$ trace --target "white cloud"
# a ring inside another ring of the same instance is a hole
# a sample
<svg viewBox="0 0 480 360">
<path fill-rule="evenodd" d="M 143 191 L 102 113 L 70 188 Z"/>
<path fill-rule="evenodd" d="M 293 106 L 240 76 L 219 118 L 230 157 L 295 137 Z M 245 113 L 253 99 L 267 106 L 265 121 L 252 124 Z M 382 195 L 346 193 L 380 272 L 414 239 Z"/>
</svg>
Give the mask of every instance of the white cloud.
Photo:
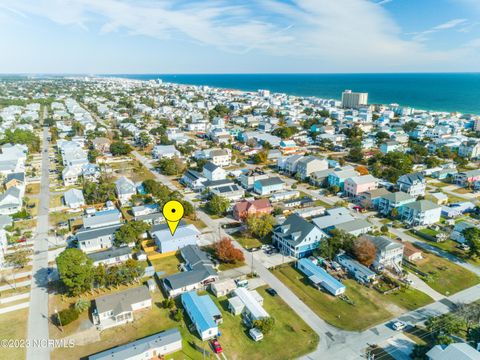
<svg viewBox="0 0 480 360">
<path fill-rule="evenodd" d="M 181 43 L 185 41 L 243 56 L 248 55 L 253 58 L 265 55 L 274 57 L 285 63 L 286 71 L 339 71 L 386 71 L 437 70 L 443 66 L 463 68 L 468 58 L 476 48 L 467 44 L 447 51 L 431 51 L 424 42 L 428 35 L 436 32 L 462 28 L 469 24 L 465 19 L 454 19 L 421 32 L 411 34 L 413 39 L 405 39 L 403 32 L 383 5 L 391 1 L 349 0 L 293 0 L 286 2 L 279 0 L 260 0 L 233 5 L 229 0 L 198 0 L 191 2 L 172 0 L 24 0 L 0 0 L 0 10 L 3 3 L 11 9 L 9 13 L 45 17 L 56 23 L 68 26 L 76 26 L 106 34 L 122 31 L 134 36 L 146 36 L 162 40 L 173 39 Z M 301 64 L 309 63 L 309 67 L 299 68 Z"/>
</svg>

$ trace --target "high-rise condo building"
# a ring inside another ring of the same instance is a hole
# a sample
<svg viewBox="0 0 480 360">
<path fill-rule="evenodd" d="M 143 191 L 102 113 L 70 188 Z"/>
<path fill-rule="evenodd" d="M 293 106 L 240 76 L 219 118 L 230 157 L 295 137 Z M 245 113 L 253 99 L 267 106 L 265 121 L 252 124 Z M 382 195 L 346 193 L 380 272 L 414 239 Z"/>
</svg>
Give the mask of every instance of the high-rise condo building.
<svg viewBox="0 0 480 360">
<path fill-rule="evenodd" d="M 342 94 L 342 106 L 345 108 L 353 108 L 357 109 L 361 107 L 366 106 L 368 103 L 368 93 L 365 93 L 353 92 L 350 90 L 345 90 Z"/>
</svg>

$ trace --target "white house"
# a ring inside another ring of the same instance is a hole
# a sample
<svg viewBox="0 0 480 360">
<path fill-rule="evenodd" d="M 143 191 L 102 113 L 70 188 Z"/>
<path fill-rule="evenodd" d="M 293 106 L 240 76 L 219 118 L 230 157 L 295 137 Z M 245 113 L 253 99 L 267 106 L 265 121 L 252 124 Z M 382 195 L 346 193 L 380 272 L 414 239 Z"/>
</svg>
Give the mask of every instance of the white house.
<svg viewBox="0 0 480 360">
<path fill-rule="evenodd" d="M 224 180 L 226 177 L 226 172 L 222 167 L 215 165 L 213 162 L 209 161 L 203 166 L 203 176 L 210 181 Z"/>
<path fill-rule="evenodd" d="M 418 201 L 412 202 L 402 206 L 399 209 L 399 213 L 402 220 L 406 223 L 414 226 L 425 225 L 429 225 L 434 224 L 440 221 L 441 214 L 442 208 L 436 204 L 428 200 L 422 200 Z"/>
<path fill-rule="evenodd" d="M 422 173 L 411 173 L 413 174 L 408 174 L 400 176 L 397 182 L 398 189 L 414 197 L 423 196 L 425 195 L 426 185 L 426 181 Z"/>
<path fill-rule="evenodd" d="M 71 208 L 72 209 L 77 209 L 85 205 L 85 201 L 84 198 L 83 193 L 81 190 L 77 189 L 69 189 L 64 193 L 64 197 L 65 205 Z"/>
<path fill-rule="evenodd" d="M 115 183 L 117 196 L 121 203 L 122 204 L 124 204 L 129 202 L 132 196 L 136 194 L 136 187 L 134 182 L 123 176 L 122 177 L 118 179 Z"/>
</svg>

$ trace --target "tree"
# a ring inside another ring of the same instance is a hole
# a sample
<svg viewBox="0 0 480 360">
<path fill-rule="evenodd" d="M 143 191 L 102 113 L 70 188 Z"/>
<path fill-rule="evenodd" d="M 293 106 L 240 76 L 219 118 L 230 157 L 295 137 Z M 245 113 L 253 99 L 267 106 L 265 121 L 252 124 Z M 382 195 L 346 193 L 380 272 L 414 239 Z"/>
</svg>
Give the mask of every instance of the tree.
<svg viewBox="0 0 480 360">
<path fill-rule="evenodd" d="M 298 132 L 298 129 L 295 127 L 288 127 L 284 126 L 276 129 L 272 132 L 272 134 L 278 136 L 283 139 L 285 139 L 289 138 L 294 135 Z"/>
<path fill-rule="evenodd" d="M 65 326 L 69 324 L 78 319 L 79 315 L 79 314 L 75 309 L 74 307 L 69 307 L 58 312 L 58 315 L 53 318 L 56 323 L 57 326 Z M 57 321 L 60 319 L 60 322 Z"/>
<path fill-rule="evenodd" d="M 9 143 L 14 144 L 22 144 L 27 145 L 30 152 L 40 152 L 40 138 L 32 132 L 28 130 L 18 129 L 18 128 L 13 131 L 9 129 L 6 130 L 3 138 L 0 142 L 1 144 L 5 144 Z"/>
<path fill-rule="evenodd" d="M 241 262 L 245 261 L 243 253 L 240 249 L 235 248 L 233 243 L 230 238 L 225 237 L 220 240 L 216 242 L 213 246 L 217 259 L 225 263 L 234 263 Z"/>
<path fill-rule="evenodd" d="M 83 185 L 83 192 L 85 200 L 87 204 L 91 204 L 104 203 L 109 200 L 113 201 L 116 199 L 115 188 L 115 184 L 107 181 L 100 180 L 99 183 L 91 182 L 86 180 Z"/>
<path fill-rule="evenodd" d="M 82 294 L 82 293 L 91 289 L 94 276 L 93 264 L 92 261 L 82 250 L 74 248 L 69 248 L 60 253 L 56 260 L 60 279 L 71 295 L 76 296 Z"/>
<path fill-rule="evenodd" d="M 90 149 L 88 153 L 88 161 L 91 163 L 96 163 L 96 159 L 100 156 L 102 156 L 102 153 L 97 150 L 93 149 Z"/>
<path fill-rule="evenodd" d="M 381 226 L 380 230 L 383 234 L 387 234 L 389 231 L 388 226 L 384 224 L 384 225 Z"/>
<path fill-rule="evenodd" d="M 173 175 L 177 176 L 181 174 L 185 171 L 186 167 L 186 166 L 182 160 L 176 156 L 172 157 L 174 158 L 163 158 L 158 161 L 158 166 L 163 174 L 170 176 L 174 176 Z"/>
<path fill-rule="evenodd" d="M 266 150 L 262 150 L 255 154 L 252 159 L 255 164 L 263 164 L 267 163 L 268 159 L 268 151 Z"/>
<path fill-rule="evenodd" d="M 132 151 L 132 147 L 128 144 L 122 141 L 115 141 L 110 144 L 110 152 L 115 156 L 122 156 L 127 155 Z"/>
<path fill-rule="evenodd" d="M 384 142 L 385 140 L 390 139 L 390 135 L 388 133 L 381 131 L 379 132 L 375 135 L 377 142 L 377 144 L 380 144 Z"/>
<path fill-rule="evenodd" d="M 390 213 L 390 217 L 393 219 L 395 219 L 399 216 L 399 212 L 397 208 L 393 208 Z"/>
<path fill-rule="evenodd" d="M 88 300 L 81 298 L 77 300 L 74 305 L 74 308 L 79 314 L 85 311 L 86 310 L 90 307 L 90 303 Z"/>
<path fill-rule="evenodd" d="M 275 319 L 272 317 L 267 317 L 259 320 L 255 320 L 253 323 L 253 327 L 257 328 L 258 329 L 264 334 L 268 334 L 274 329 L 275 325 Z"/>
<path fill-rule="evenodd" d="M 275 220 L 273 216 L 269 214 L 257 215 L 253 214 L 246 217 L 245 221 L 248 231 L 252 234 L 261 238 L 263 238 L 272 232 L 273 227 L 275 224 Z"/>
<path fill-rule="evenodd" d="M 140 239 L 141 235 L 150 229 L 150 226 L 146 223 L 142 221 L 131 221 L 121 226 L 116 232 L 115 235 L 115 239 L 114 241 L 117 246 L 123 245 L 131 243 L 136 242 Z"/>
<path fill-rule="evenodd" d="M 229 207 L 230 203 L 227 199 L 218 195 L 214 194 L 206 204 L 206 208 L 208 212 L 214 215 L 221 216 L 225 215 Z"/>
<path fill-rule="evenodd" d="M 138 137 L 137 142 L 138 146 L 142 149 L 146 147 L 152 142 L 152 138 L 151 137 L 147 132 L 143 131 L 143 133 L 142 131 Z"/>
<path fill-rule="evenodd" d="M 447 344 L 453 341 L 450 336 L 457 333 L 461 330 L 464 325 L 462 320 L 457 316 L 451 313 L 447 313 L 439 316 L 430 317 L 425 323 L 427 329 L 431 334 L 433 341 L 437 344 Z"/>
<path fill-rule="evenodd" d="M 328 259 L 333 260 L 340 250 L 343 250 L 349 253 L 353 252 L 352 251 L 353 245 L 355 237 L 352 235 L 340 230 L 335 229 L 330 232 L 331 237 L 324 238 L 320 244 L 320 252 L 322 256 Z"/>
<path fill-rule="evenodd" d="M 353 252 L 357 260 L 361 263 L 366 266 L 370 266 L 375 259 L 376 253 L 376 248 L 372 241 L 365 237 L 360 237 L 354 242 L 353 247 Z"/>
<path fill-rule="evenodd" d="M 368 169 L 364 166 L 360 165 L 355 168 L 355 170 L 361 175 L 368 175 L 369 173 Z"/>
<path fill-rule="evenodd" d="M 360 146 L 356 146 L 351 148 L 348 154 L 348 159 L 353 162 L 361 162 L 363 159 L 364 158 L 362 149 Z"/>
<path fill-rule="evenodd" d="M 466 241 L 470 248 L 469 252 L 469 256 L 472 257 L 479 257 L 480 255 L 480 230 L 476 227 L 472 227 L 470 228 L 464 229 L 462 233 Z"/>
<path fill-rule="evenodd" d="M 19 249 L 14 249 L 14 251 L 9 253 L 5 254 L 4 259 L 5 263 L 9 266 L 11 266 L 15 268 L 15 269 L 19 269 L 23 268 L 27 265 L 30 260 L 30 256 L 32 252 L 30 249 L 21 248 Z"/>
</svg>

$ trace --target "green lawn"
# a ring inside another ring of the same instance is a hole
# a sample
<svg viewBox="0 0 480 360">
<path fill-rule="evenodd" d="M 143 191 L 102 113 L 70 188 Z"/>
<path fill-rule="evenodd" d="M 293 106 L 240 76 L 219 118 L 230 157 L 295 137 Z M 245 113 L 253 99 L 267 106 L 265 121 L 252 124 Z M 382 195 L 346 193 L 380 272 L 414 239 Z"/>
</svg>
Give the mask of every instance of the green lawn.
<svg viewBox="0 0 480 360">
<path fill-rule="evenodd" d="M 427 305 L 433 302 L 432 298 L 426 294 L 416 289 L 412 288 L 404 288 L 399 291 L 385 295 L 380 295 L 390 302 L 395 304 L 400 307 L 410 311 Z"/>
<path fill-rule="evenodd" d="M 480 278 L 471 272 L 456 264 L 430 253 L 423 251 L 423 255 L 424 259 L 416 262 L 415 265 L 421 272 L 428 274 L 428 277 L 421 276 L 428 285 L 440 293 L 446 295 L 450 295 L 465 289 L 471 287 L 480 282 Z"/>
<path fill-rule="evenodd" d="M 153 260 L 150 261 L 151 265 L 154 266 L 156 272 L 157 271 L 163 272 L 165 273 L 159 277 L 162 277 L 167 276 L 175 273 L 180 272 L 179 271 L 178 267 L 183 260 L 182 260 L 180 255 L 179 254 L 166 257 Z"/>
<path fill-rule="evenodd" d="M 345 293 L 354 304 L 353 306 L 337 297 L 332 296 L 311 286 L 308 279 L 300 272 L 292 266 L 283 266 L 274 270 L 273 273 L 276 276 L 287 286 L 308 306 L 323 319 L 334 326 L 347 330 L 356 331 L 362 330 L 387 320 L 394 315 L 387 310 L 386 304 L 376 290 L 367 288 L 350 279 L 343 282 L 347 289 Z"/>
<path fill-rule="evenodd" d="M 228 359 L 244 360 L 283 359 L 292 359 L 297 358 L 314 350 L 318 344 L 319 338 L 307 324 L 294 313 L 292 309 L 278 296 L 272 297 L 265 292 L 265 287 L 257 288 L 257 290 L 264 300 L 264 308 L 275 320 L 275 327 L 271 334 L 266 334 L 263 340 L 259 342 L 254 342 L 248 335 L 247 329 L 243 324 L 240 316 L 234 316 L 227 311 L 227 299 L 223 298 L 217 299 L 212 297 L 222 311 L 223 315 L 224 321 L 219 327 L 221 334 L 219 340 L 223 347 L 226 355 Z"/>
<path fill-rule="evenodd" d="M 267 244 L 271 243 L 271 237 L 267 236 L 267 238 L 262 240 L 259 239 L 251 236 L 245 233 L 238 232 L 231 235 L 236 240 L 245 248 L 247 249 L 255 247 L 259 247 L 265 244 Z"/>
<path fill-rule="evenodd" d="M 27 328 L 28 308 L 15 311 L 0 315 L 0 340 L 4 340 L 15 339 L 19 340 L 27 338 Z M 26 353 L 25 348 L 13 348 L 0 347 L 0 359 L 21 360 L 25 359 Z"/>
<path fill-rule="evenodd" d="M 64 197 L 60 194 L 56 195 L 52 195 L 50 196 L 49 205 L 50 208 L 54 208 L 58 207 L 63 206 L 62 197 Z"/>
</svg>

